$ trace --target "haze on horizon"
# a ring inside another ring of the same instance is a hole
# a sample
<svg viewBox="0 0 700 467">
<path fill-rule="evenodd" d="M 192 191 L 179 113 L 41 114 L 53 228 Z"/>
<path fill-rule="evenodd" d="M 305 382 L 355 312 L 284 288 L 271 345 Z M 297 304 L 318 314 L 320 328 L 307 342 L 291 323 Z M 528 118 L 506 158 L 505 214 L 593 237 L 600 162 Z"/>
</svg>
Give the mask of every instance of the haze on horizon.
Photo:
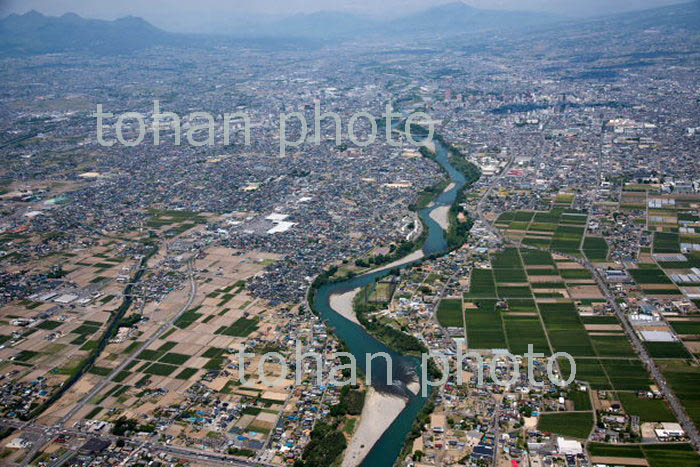
<svg viewBox="0 0 700 467">
<path fill-rule="evenodd" d="M 222 26 L 260 22 L 293 14 L 323 11 L 336 11 L 378 17 L 396 17 L 454 1 L 450 0 L 386 0 L 379 5 L 371 0 L 259 0 L 253 4 L 239 0 L 232 2 L 217 0 L 123 0 L 119 2 L 108 0 L 0 0 L 0 18 L 12 13 L 22 14 L 33 9 L 47 15 L 58 16 L 69 12 L 76 13 L 87 18 L 114 19 L 129 15 L 138 16 L 165 30 L 180 32 L 220 32 Z M 588 0 L 584 3 L 577 0 L 463 0 L 467 4 L 478 8 L 489 9 L 539 11 L 574 17 L 596 16 L 682 3 L 684 0 L 618 0 L 613 3 L 608 0 Z"/>
</svg>

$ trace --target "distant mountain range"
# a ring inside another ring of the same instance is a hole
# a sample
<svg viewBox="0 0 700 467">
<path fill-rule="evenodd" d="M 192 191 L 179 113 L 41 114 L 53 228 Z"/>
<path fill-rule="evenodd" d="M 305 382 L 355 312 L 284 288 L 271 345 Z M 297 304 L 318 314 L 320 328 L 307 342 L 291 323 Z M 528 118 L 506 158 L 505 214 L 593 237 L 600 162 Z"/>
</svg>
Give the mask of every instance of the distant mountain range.
<svg viewBox="0 0 700 467">
<path fill-rule="evenodd" d="M 160 45 L 175 46 L 207 46 L 213 43 L 242 42 L 282 45 L 300 41 L 350 40 L 354 37 L 363 36 L 385 37 L 430 36 L 443 37 L 492 30 L 511 31 L 547 27 L 571 27 L 573 23 L 558 16 L 542 13 L 502 11 L 477 9 L 460 2 L 455 2 L 431 8 L 424 11 L 389 21 L 379 21 L 357 15 L 334 12 L 322 12 L 295 15 L 263 24 L 232 27 L 228 35 L 211 36 L 178 34 L 164 31 L 139 18 L 130 16 L 112 21 L 86 19 L 70 12 L 60 17 L 47 17 L 33 10 L 23 15 L 12 14 L 0 21 L 0 53 L 17 55 L 68 52 L 86 52 L 96 54 L 120 54 Z M 700 0 L 689 3 L 583 21 L 586 25 L 595 24 L 601 27 L 632 26 L 641 28 L 660 27 L 682 28 L 696 31 L 700 29 Z"/>
<path fill-rule="evenodd" d="M 439 6 L 392 21 L 386 25 L 389 32 L 404 33 L 408 32 L 448 34 L 471 32 L 490 29 L 520 29 L 526 27 L 555 23 L 563 20 L 565 18 L 553 14 L 519 11 L 507 11 L 478 9 L 460 2 L 455 2 Z"/>
<path fill-rule="evenodd" d="M 160 30 L 141 18 L 130 16 L 111 21 L 86 19 L 70 12 L 60 17 L 47 17 L 33 10 L 23 15 L 12 14 L 0 21 L 0 51 L 18 54 L 33 54 L 78 51 L 92 52 L 100 54 L 125 53 L 151 46 L 172 43 L 177 40 L 177 36 Z"/>
</svg>

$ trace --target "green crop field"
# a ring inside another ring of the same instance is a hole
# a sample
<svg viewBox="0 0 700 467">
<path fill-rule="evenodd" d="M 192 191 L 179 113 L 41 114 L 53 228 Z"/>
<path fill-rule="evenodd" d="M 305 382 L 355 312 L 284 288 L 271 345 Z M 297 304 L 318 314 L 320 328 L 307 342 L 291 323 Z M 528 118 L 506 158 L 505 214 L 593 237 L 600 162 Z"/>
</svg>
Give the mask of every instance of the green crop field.
<svg viewBox="0 0 700 467">
<path fill-rule="evenodd" d="M 575 412 L 571 413 L 559 413 L 545 414 L 541 415 L 538 424 L 538 430 L 547 433 L 552 433 L 580 439 L 586 439 L 590 433 L 593 426 L 593 414 L 589 412 Z"/>
<path fill-rule="evenodd" d="M 523 269 L 494 269 L 494 273 L 495 279 L 497 283 L 527 283 L 527 275 Z"/>
<path fill-rule="evenodd" d="M 171 341 L 166 341 L 158 347 L 157 351 L 165 353 L 173 349 L 177 344 L 177 342 Z"/>
<path fill-rule="evenodd" d="M 510 312 L 537 312 L 537 308 L 533 299 L 511 298 L 507 300 Z"/>
<path fill-rule="evenodd" d="M 504 250 L 493 255 L 492 254 L 491 261 L 492 267 L 495 269 L 524 269 L 517 249 L 515 248 L 505 248 Z"/>
<path fill-rule="evenodd" d="M 494 278 L 492 270 L 482 269 L 474 269 L 471 274 L 470 287 L 470 293 L 465 294 L 465 298 L 472 297 L 496 297 L 496 290 Z"/>
<path fill-rule="evenodd" d="M 84 324 L 71 331 L 71 333 L 79 334 L 83 336 L 86 336 L 91 335 L 95 333 L 99 330 L 99 326 L 93 326 Z"/>
<path fill-rule="evenodd" d="M 146 349 L 142 351 L 141 351 L 136 358 L 143 360 L 155 361 L 162 357 L 165 353 L 158 350 L 154 350 Z"/>
<path fill-rule="evenodd" d="M 468 348 L 481 349 L 507 348 L 501 317 L 501 313 L 497 311 L 468 310 L 466 312 L 466 317 L 468 344 Z"/>
<path fill-rule="evenodd" d="M 198 370 L 194 368 L 185 368 L 179 373 L 175 376 L 176 379 L 180 379 L 185 380 L 189 379 L 192 376 L 197 373 Z"/>
<path fill-rule="evenodd" d="M 175 321 L 174 325 L 180 329 L 184 329 L 199 319 L 203 315 L 200 313 L 196 313 L 196 311 L 199 307 L 195 308 L 195 309 L 189 310 L 184 313 Z"/>
<path fill-rule="evenodd" d="M 573 402 L 574 406 L 574 410 L 579 411 L 588 411 L 592 410 L 592 406 L 589 391 L 584 391 L 572 390 L 568 392 L 567 398 Z"/>
<path fill-rule="evenodd" d="M 527 237 L 523 239 L 523 244 L 535 247 L 542 248 L 549 248 L 552 239 L 546 238 L 541 238 Z"/>
<path fill-rule="evenodd" d="M 700 393 L 697 388 L 700 387 L 700 368 L 690 365 L 684 361 L 659 361 L 657 363 L 672 389 L 679 399 L 689 415 L 696 425 L 700 424 Z"/>
<path fill-rule="evenodd" d="M 571 211 L 563 213 L 560 219 L 560 223 L 564 224 L 585 225 L 587 222 L 588 215 L 579 215 L 582 213 L 576 212 Z M 580 228 L 583 229 L 583 227 Z"/>
<path fill-rule="evenodd" d="M 499 298 L 532 298 L 532 293 L 529 287 L 525 286 L 519 286 L 503 287 L 499 286 L 497 289 Z"/>
<path fill-rule="evenodd" d="M 444 299 L 440 301 L 436 314 L 439 324 L 444 327 L 463 327 L 464 322 L 462 310 L 462 301 L 459 299 Z"/>
<path fill-rule="evenodd" d="M 494 299 L 478 299 L 471 302 L 477 306 L 479 311 L 488 311 L 495 312 L 497 303 L 498 305 L 498 300 Z"/>
<path fill-rule="evenodd" d="M 571 238 L 581 238 L 586 230 L 582 227 L 565 225 L 561 225 L 556 229 L 556 234 L 560 234 L 563 238 L 565 236 Z"/>
<path fill-rule="evenodd" d="M 585 324 L 619 324 L 618 319 L 614 316 L 582 316 L 581 321 Z"/>
<path fill-rule="evenodd" d="M 652 358 L 674 358 L 672 359 L 690 358 L 689 354 L 684 346 L 681 342 L 644 342 Z"/>
<path fill-rule="evenodd" d="M 531 221 L 535 214 L 533 211 L 515 211 L 513 214 L 513 219 L 514 221 L 525 222 L 529 223 Z"/>
<path fill-rule="evenodd" d="M 601 262 L 606 260 L 609 252 L 609 248 L 605 239 L 598 237 L 585 237 L 582 248 L 585 255 L 590 261 L 594 262 L 599 261 Z"/>
<path fill-rule="evenodd" d="M 637 284 L 672 284 L 672 282 L 665 274 L 661 269 L 657 268 L 646 268 L 644 269 L 632 269 L 628 270 L 630 274 L 633 278 Z"/>
<path fill-rule="evenodd" d="M 507 224 L 513 221 L 514 221 L 514 212 L 503 212 L 498 218 L 495 222 L 497 224 Z"/>
<path fill-rule="evenodd" d="M 597 359 L 575 359 L 576 369 L 576 380 L 588 382 L 593 389 L 602 390 L 610 390 L 612 387 L 599 360 Z M 559 362 L 563 375 L 563 379 L 568 379 L 571 372 L 569 361 L 566 359 L 560 359 Z"/>
<path fill-rule="evenodd" d="M 700 458 L 695 450 L 688 444 L 674 444 L 672 445 L 644 445 L 642 449 L 651 467 L 681 467 L 700 466 Z"/>
<path fill-rule="evenodd" d="M 644 454 L 640 446 L 636 445 L 612 445 L 600 443 L 590 443 L 588 446 L 588 451 L 591 456 L 602 457 L 616 457 L 639 458 L 644 458 Z"/>
<path fill-rule="evenodd" d="M 539 303 L 539 308 L 546 327 L 547 332 L 555 352 L 566 352 L 573 356 L 594 356 L 595 353 L 588 335 L 579 318 L 577 311 L 572 303 L 558 303 L 554 304 L 546 303 Z"/>
<path fill-rule="evenodd" d="M 209 347 L 201 356 L 204 358 L 212 358 L 217 357 L 222 355 L 226 350 L 222 348 L 213 347 Z"/>
<path fill-rule="evenodd" d="M 676 253 L 680 252 L 680 239 L 679 234 L 670 232 L 657 232 L 654 234 L 653 245 L 653 249 L 654 253 Z"/>
<path fill-rule="evenodd" d="M 592 279 L 592 275 L 588 270 L 584 269 L 564 269 L 559 271 L 562 278 L 571 280 L 574 279 Z"/>
<path fill-rule="evenodd" d="M 252 319 L 240 318 L 231 325 L 231 326 L 219 328 L 214 334 L 223 334 L 228 336 L 239 337 L 245 337 L 256 330 L 258 321 L 257 319 Z"/>
<path fill-rule="evenodd" d="M 549 269 L 540 269 L 530 268 L 526 270 L 528 276 L 552 276 L 559 277 L 560 274 L 559 271 L 553 268 Z"/>
<path fill-rule="evenodd" d="M 546 356 L 550 355 L 549 349 L 544 331 L 537 316 L 514 316 L 506 314 L 503 317 L 510 352 L 516 355 L 522 355 L 526 353 L 528 349 L 528 345 L 532 344 L 535 352 L 542 353 Z"/>
<path fill-rule="evenodd" d="M 621 391 L 626 390 L 648 390 L 652 383 L 646 370 L 641 361 L 634 359 L 601 359 L 600 361 L 604 368 L 614 388 Z"/>
<path fill-rule="evenodd" d="M 521 249 L 520 251 L 524 264 L 527 266 L 554 265 L 553 259 L 550 253 L 537 250 L 527 249 Z"/>
<path fill-rule="evenodd" d="M 589 336 L 598 356 L 603 357 L 635 357 L 636 355 L 627 338 L 624 334 L 617 335 L 605 335 Z"/>
<path fill-rule="evenodd" d="M 166 353 L 158 362 L 179 365 L 181 365 L 188 361 L 191 355 L 187 355 L 175 353 Z"/>
<path fill-rule="evenodd" d="M 60 326 L 61 326 L 62 322 L 58 321 L 45 320 L 38 325 L 37 324 L 37 328 L 45 330 L 52 330 Z"/>
<path fill-rule="evenodd" d="M 528 230 L 531 232 L 553 232 L 557 230 L 558 224 L 554 223 L 547 223 L 539 222 L 537 223 L 531 223 Z"/>
<path fill-rule="evenodd" d="M 515 230 L 526 231 L 529 225 L 529 222 L 513 222 L 508 226 L 508 230 Z"/>
<path fill-rule="evenodd" d="M 515 222 L 525 222 L 529 223 L 535 213 L 530 211 L 509 211 L 511 212 L 506 212 L 500 215 L 496 222 L 500 224 L 504 223 Z"/>
<path fill-rule="evenodd" d="M 618 392 L 617 395 L 626 413 L 633 415 L 639 416 L 642 422 L 673 422 L 676 420 L 668 406 L 664 400 L 640 398 L 634 393 L 626 392 Z"/>
<path fill-rule="evenodd" d="M 700 335 L 700 321 L 674 321 L 670 323 L 673 328 L 678 334 L 685 335 Z"/>
<path fill-rule="evenodd" d="M 533 218 L 533 222 L 540 223 L 558 224 L 560 219 L 561 214 L 561 210 L 553 210 L 549 212 L 537 212 Z"/>
<path fill-rule="evenodd" d="M 565 289 L 566 287 L 565 282 L 560 282 L 554 281 L 552 282 L 532 282 L 531 286 L 533 290 L 546 289 Z"/>
<path fill-rule="evenodd" d="M 173 365 L 169 365 L 161 363 L 152 363 L 143 373 L 156 375 L 161 376 L 168 376 L 175 371 L 177 367 Z"/>
<path fill-rule="evenodd" d="M 127 371 L 123 370 L 116 375 L 111 379 L 115 382 L 121 382 L 123 381 L 131 375 L 131 373 Z"/>
</svg>

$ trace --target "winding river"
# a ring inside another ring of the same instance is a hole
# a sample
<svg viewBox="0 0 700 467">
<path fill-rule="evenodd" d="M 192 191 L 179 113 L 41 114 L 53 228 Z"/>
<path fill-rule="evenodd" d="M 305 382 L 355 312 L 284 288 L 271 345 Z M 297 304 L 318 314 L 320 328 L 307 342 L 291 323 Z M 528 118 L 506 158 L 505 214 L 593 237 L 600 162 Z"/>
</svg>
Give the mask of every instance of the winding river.
<svg viewBox="0 0 700 467">
<path fill-rule="evenodd" d="M 407 401 L 405 408 L 371 449 L 361 464 L 363 466 L 386 466 L 393 465 L 401 450 L 414 421 L 427 399 L 419 394 L 415 395 L 406 389 L 406 384 L 412 381 L 420 371 L 418 359 L 397 354 L 369 334 L 361 327 L 338 314 L 330 306 L 330 295 L 343 293 L 366 285 L 388 274 L 390 270 L 380 270 L 355 277 L 346 281 L 322 285 L 315 295 L 314 304 L 321 317 L 348 346 L 349 350 L 355 357 L 360 368 L 365 372 L 365 355 L 384 351 L 392 357 L 394 385 L 386 386 L 386 376 L 387 370 L 384 359 L 378 358 L 372 361 L 372 386 L 379 391 L 402 395 Z M 439 141 L 434 141 L 436 152 L 435 161 L 445 169 L 452 182 L 448 190 L 441 193 L 432 205 L 419 211 L 419 215 L 427 227 L 427 235 L 422 249 L 426 257 L 445 253 L 448 249 L 444 231 L 437 222 L 429 216 L 434 209 L 454 204 L 458 191 L 465 185 L 465 177 L 451 165 L 448 159 L 448 149 Z M 416 262 L 401 266 L 406 267 Z"/>
</svg>

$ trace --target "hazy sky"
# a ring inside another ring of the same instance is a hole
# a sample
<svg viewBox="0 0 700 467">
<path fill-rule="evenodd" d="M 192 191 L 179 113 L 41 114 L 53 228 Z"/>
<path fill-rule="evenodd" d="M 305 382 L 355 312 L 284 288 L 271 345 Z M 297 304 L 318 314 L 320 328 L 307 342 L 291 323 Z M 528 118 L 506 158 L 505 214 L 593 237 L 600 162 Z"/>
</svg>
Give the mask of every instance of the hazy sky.
<svg viewBox="0 0 700 467">
<path fill-rule="evenodd" d="M 450 0 L 257 0 L 253 2 L 244 0 L 0 0 L 0 18 L 12 12 L 21 13 L 34 9 L 48 15 L 60 15 L 67 12 L 74 12 L 84 17 L 110 19 L 128 15 L 140 16 L 164 29 L 183 31 L 203 31 L 219 23 L 262 14 L 282 15 L 323 10 L 330 10 L 386 16 L 398 16 L 436 5 L 453 2 Z M 464 3 L 481 8 L 547 11 L 570 16 L 587 16 L 680 3 L 684 0 L 465 0 Z"/>
</svg>

